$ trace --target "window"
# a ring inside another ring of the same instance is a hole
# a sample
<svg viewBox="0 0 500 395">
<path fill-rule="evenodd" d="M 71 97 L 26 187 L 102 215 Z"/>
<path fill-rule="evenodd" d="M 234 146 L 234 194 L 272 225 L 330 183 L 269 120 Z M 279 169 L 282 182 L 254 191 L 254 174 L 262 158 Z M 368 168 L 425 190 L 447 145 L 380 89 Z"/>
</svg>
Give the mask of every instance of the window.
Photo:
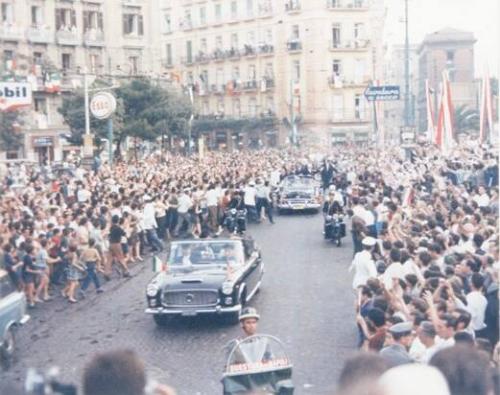
<svg viewBox="0 0 500 395">
<path fill-rule="evenodd" d="M 340 24 L 334 24 L 332 28 L 332 45 L 335 49 L 336 48 L 340 47 L 341 43 L 341 29 Z"/>
<path fill-rule="evenodd" d="M 43 56 L 41 52 L 34 52 L 33 55 L 33 63 L 36 65 L 41 65 L 43 62 Z"/>
<path fill-rule="evenodd" d="M 291 32 L 291 36 L 292 40 L 299 40 L 299 26 L 297 25 L 293 25 L 292 28 Z"/>
<path fill-rule="evenodd" d="M 236 81 L 240 80 L 240 71 L 239 66 L 234 66 L 232 70 L 232 79 Z"/>
<path fill-rule="evenodd" d="M 209 85 L 209 77 L 208 72 L 207 70 L 203 70 L 200 75 L 200 79 L 202 83 L 205 88 Z"/>
<path fill-rule="evenodd" d="M 354 38 L 363 40 L 365 39 L 364 24 L 362 23 L 355 23 L 354 26 Z"/>
<path fill-rule="evenodd" d="M 356 93 L 354 101 L 355 113 L 355 119 L 364 119 L 365 117 L 365 104 L 362 95 Z"/>
<path fill-rule="evenodd" d="M 257 102 L 256 98 L 250 98 L 249 101 L 248 108 L 248 112 L 250 117 L 256 117 L 257 115 Z"/>
<path fill-rule="evenodd" d="M 448 62 L 452 62 L 454 61 L 455 53 L 454 51 L 446 51 L 446 58 Z"/>
<path fill-rule="evenodd" d="M 144 28 L 143 15 L 138 13 L 127 13 L 123 15 L 123 34 L 127 36 L 144 36 Z"/>
<path fill-rule="evenodd" d="M 199 15 L 200 25 L 202 26 L 206 25 L 206 7 L 202 6 L 204 7 L 200 7 L 199 11 Z"/>
<path fill-rule="evenodd" d="M 60 8 L 55 10 L 56 24 L 56 30 L 69 30 L 77 27 L 76 20 L 76 15 L 75 10 L 71 9 L 64 8 Z"/>
<path fill-rule="evenodd" d="M 224 102 L 223 98 L 219 97 L 217 101 L 217 112 L 220 113 L 224 113 Z"/>
<path fill-rule="evenodd" d="M 173 64 L 172 53 L 172 44 L 168 43 L 167 45 L 166 43 L 166 65 L 170 66 Z"/>
<path fill-rule="evenodd" d="M 1 22 L 12 23 L 14 20 L 13 12 L 13 8 L 12 4 L 8 3 L 1 3 Z"/>
<path fill-rule="evenodd" d="M 246 7 L 247 17 L 251 18 L 252 17 L 254 16 L 254 4 L 253 0 L 246 0 Z"/>
<path fill-rule="evenodd" d="M 248 79 L 251 81 L 255 81 L 257 77 L 256 76 L 256 69 L 255 65 L 249 65 L 248 68 Z"/>
<path fill-rule="evenodd" d="M 208 50 L 207 47 L 207 40 L 206 38 L 202 38 L 200 41 L 200 52 L 204 53 L 206 54 Z"/>
<path fill-rule="evenodd" d="M 128 61 L 129 59 L 130 68 L 132 76 L 133 75 L 135 75 L 139 73 L 139 67 L 140 61 L 139 56 L 129 56 Z"/>
<path fill-rule="evenodd" d="M 333 119 L 336 120 L 341 120 L 343 117 L 343 96 L 341 95 L 334 95 L 332 98 L 332 111 Z"/>
<path fill-rule="evenodd" d="M 264 33 L 264 38 L 263 40 L 265 44 L 272 44 L 273 42 L 273 38 L 272 29 L 266 29 Z"/>
<path fill-rule="evenodd" d="M 209 115 L 210 111 L 209 102 L 208 100 L 204 100 L 202 103 L 202 114 L 205 115 Z"/>
<path fill-rule="evenodd" d="M 101 12 L 95 11 L 83 11 L 83 24 L 84 32 L 86 32 L 90 30 L 96 30 L 103 31 L 103 15 Z"/>
<path fill-rule="evenodd" d="M 298 60 L 294 60 L 292 63 L 292 77 L 294 81 L 300 81 L 300 61 Z"/>
<path fill-rule="evenodd" d="M 355 61 L 354 74 L 354 82 L 359 84 L 363 82 L 366 72 L 366 63 L 364 59 L 356 59 Z"/>
<path fill-rule="evenodd" d="M 223 43 L 222 36 L 216 36 L 216 49 L 222 50 L 223 48 Z"/>
<path fill-rule="evenodd" d="M 249 31 L 247 35 L 247 44 L 251 46 L 254 46 L 255 44 L 255 32 L 253 31 Z"/>
<path fill-rule="evenodd" d="M 186 44 L 186 61 L 188 64 L 192 63 L 192 41 L 187 41 Z"/>
<path fill-rule="evenodd" d="M 237 33 L 233 33 L 232 35 L 231 33 L 231 46 L 233 49 L 237 49 L 238 47 L 238 35 Z"/>
<path fill-rule="evenodd" d="M 100 57 L 99 55 L 94 53 L 89 55 L 89 67 L 92 74 L 98 74 L 101 66 Z"/>
<path fill-rule="evenodd" d="M 232 1 L 231 4 L 231 19 L 235 20 L 236 19 L 238 18 L 237 1 Z"/>
<path fill-rule="evenodd" d="M 42 10 L 40 6 L 31 6 L 31 25 L 34 27 L 38 27 L 42 25 L 43 24 L 42 15 Z"/>
<path fill-rule="evenodd" d="M 216 22 L 221 22 L 222 20 L 222 8 L 221 4 L 215 4 L 215 18 Z"/>
<path fill-rule="evenodd" d="M 224 78 L 224 72 L 223 68 L 217 68 L 216 73 L 216 83 L 218 86 L 223 84 L 225 83 Z"/>
<path fill-rule="evenodd" d="M 267 112 L 271 114 L 275 113 L 275 109 L 274 98 L 271 96 L 267 96 L 266 99 L 266 108 Z"/>
<path fill-rule="evenodd" d="M 61 57 L 62 65 L 63 70 L 69 70 L 71 67 L 71 54 L 67 53 L 63 53 Z"/>
<path fill-rule="evenodd" d="M 341 62 L 342 61 L 338 59 L 334 59 L 332 63 L 332 71 L 334 76 L 340 76 L 342 72 Z"/>
<path fill-rule="evenodd" d="M 166 33 L 170 33 L 172 30 L 171 19 L 170 14 L 167 13 L 163 15 L 163 32 Z"/>
<path fill-rule="evenodd" d="M 45 98 L 34 98 L 34 100 L 33 100 L 35 112 L 46 114 L 47 112 L 47 103 Z"/>
<path fill-rule="evenodd" d="M 185 11 L 184 24 L 184 28 L 191 28 L 193 27 L 191 11 L 190 9 L 186 9 Z"/>
<path fill-rule="evenodd" d="M 273 78 L 274 73 L 273 72 L 273 64 L 271 63 L 267 63 L 265 66 L 265 76 L 268 78 Z"/>
<path fill-rule="evenodd" d="M 242 117 L 241 116 L 241 104 L 240 99 L 234 99 L 232 104 L 233 106 L 232 112 L 233 117 L 238 118 Z"/>
</svg>

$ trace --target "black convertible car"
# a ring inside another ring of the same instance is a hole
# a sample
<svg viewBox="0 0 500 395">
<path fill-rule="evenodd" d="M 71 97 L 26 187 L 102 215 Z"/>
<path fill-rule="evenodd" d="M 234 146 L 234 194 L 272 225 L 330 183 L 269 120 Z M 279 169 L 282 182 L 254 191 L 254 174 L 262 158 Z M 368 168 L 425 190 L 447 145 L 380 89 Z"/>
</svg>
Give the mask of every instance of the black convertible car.
<svg viewBox="0 0 500 395">
<path fill-rule="evenodd" d="M 153 315 L 154 320 L 159 326 L 167 325 L 169 317 L 178 316 L 195 316 L 201 314 L 214 314 L 222 316 L 232 323 L 237 323 L 240 311 L 245 304 L 253 297 L 260 287 L 264 270 L 260 250 L 256 247 L 253 238 L 234 237 L 225 239 L 209 239 L 174 241 L 169 246 L 168 258 L 164 270 L 157 274 L 148 284 L 146 292 L 148 306 L 145 312 Z"/>
</svg>

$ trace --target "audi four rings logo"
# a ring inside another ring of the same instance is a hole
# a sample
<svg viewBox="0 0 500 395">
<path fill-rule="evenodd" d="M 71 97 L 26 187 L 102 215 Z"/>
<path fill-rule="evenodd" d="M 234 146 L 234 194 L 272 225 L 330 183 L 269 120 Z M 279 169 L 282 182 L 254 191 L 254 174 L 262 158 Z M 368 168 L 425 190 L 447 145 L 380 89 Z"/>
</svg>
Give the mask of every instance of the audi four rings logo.
<svg viewBox="0 0 500 395">
<path fill-rule="evenodd" d="M 187 294 L 185 299 L 187 303 L 192 303 L 194 300 L 194 295 L 192 294 Z"/>
</svg>

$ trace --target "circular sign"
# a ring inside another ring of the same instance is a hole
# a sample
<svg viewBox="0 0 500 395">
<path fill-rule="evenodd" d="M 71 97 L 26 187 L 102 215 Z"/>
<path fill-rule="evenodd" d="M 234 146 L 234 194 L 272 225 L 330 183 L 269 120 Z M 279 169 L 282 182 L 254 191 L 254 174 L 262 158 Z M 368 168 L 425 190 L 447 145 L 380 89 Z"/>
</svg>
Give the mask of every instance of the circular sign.
<svg viewBox="0 0 500 395">
<path fill-rule="evenodd" d="M 110 117 L 115 110 L 117 105 L 115 97 L 111 93 L 107 92 L 100 92 L 95 94 L 92 98 L 90 102 L 90 110 L 95 118 L 100 119 L 105 119 Z"/>
</svg>

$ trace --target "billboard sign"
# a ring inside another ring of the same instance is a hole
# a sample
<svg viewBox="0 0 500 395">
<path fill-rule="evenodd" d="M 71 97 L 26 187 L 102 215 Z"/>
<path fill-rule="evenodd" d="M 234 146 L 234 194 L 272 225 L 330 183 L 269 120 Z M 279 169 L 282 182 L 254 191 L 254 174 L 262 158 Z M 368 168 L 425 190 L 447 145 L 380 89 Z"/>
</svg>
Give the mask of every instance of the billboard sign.
<svg viewBox="0 0 500 395">
<path fill-rule="evenodd" d="M 0 111 L 5 111 L 14 110 L 21 107 L 30 106 L 32 103 L 32 94 L 31 87 L 30 83 L 24 82 L 0 82 Z"/>
<path fill-rule="evenodd" d="M 365 96 L 368 101 L 394 101 L 400 99 L 400 86 L 394 85 L 385 85 L 381 86 L 371 86 L 367 87 L 364 93 Z"/>
</svg>

